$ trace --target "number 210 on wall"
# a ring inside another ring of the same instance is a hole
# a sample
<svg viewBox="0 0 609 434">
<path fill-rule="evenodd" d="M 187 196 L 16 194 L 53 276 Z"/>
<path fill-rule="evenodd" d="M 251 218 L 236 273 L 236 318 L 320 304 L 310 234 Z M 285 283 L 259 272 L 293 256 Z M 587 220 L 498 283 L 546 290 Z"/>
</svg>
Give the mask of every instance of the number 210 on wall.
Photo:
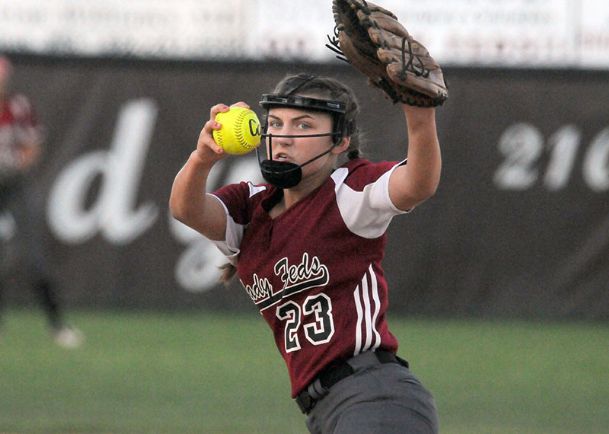
<svg viewBox="0 0 609 434">
<path fill-rule="evenodd" d="M 557 191 L 566 187 L 571 179 L 579 153 L 583 151 L 582 168 L 582 177 L 587 186 L 595 192 L 603 192 L 609 190 L 609 126 L 597 134 L 586 148 L 582 149 L 581 131 L 573 125 L 566 125 L 560 128 L 546 140 L 536 127 L 527 123 L 517 123 L 507 128 L 500 137 L 497 147 L 503 158 L 494 175 L 494 183 L 501 190 L 525 190 L 540 182 L 547 190 Z"/>
</svg>

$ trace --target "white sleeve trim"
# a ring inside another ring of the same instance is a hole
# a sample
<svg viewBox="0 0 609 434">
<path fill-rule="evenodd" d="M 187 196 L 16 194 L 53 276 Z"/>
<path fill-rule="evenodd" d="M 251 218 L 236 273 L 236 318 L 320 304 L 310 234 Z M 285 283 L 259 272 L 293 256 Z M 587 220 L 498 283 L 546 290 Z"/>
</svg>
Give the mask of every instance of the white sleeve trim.
<svg viewBox="0 0 609 434">
<path fill-rule="evenodd" d="M 355 234 L 370 239 L 379 237 L 386 231 L 393 217 L 410 212 L 401 210 L 394 205 L 389 196 L 389 179 L 394 170 L 403 163 L 399 163 L 385 173 L 373 183 L 366 185 L 362 191 L 356 191 L 344 183 L 349 169 L 341 168 L 335 171 L 332 176 L 335 182 L 335 190 L 338 207 L 346 226 Z"/>
<path fill-rule="evenodd" d="M 226 215 L 226 225 L 225 240 L 218 241 L 212 240 L 212 243 L 228 258 L 231 263 L 235 264 L 237 257 L 240 252 L 240 244 L 243 237 L 244 225 L 237 224 L 229 213 L 228 209 L 222 200 L 214 194 L 208 193 L 208 196 L 215 198 L 222 206 Z"/>
<path fill-rule="evenodd" d="M 250 182 L 248 182 L 249 194 L 249 198 L 251 198 L 255 195 L 266 190 L 266 186 L 257 186 Z"/>
</svg>

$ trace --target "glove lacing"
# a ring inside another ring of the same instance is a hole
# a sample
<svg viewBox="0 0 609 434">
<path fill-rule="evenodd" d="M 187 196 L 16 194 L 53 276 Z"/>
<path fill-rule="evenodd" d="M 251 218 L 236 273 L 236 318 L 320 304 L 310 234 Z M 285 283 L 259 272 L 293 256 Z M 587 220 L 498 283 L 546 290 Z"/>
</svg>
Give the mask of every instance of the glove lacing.
<svg viewBox="0 0 609 434">
<path fill-rule="evenodd" d="M 329 42 L 329 44 L 325 44 L 325 46 L 335 53 L 337 54 L 336 58 L 347 63 L 351 63 L 345 56 L 343 52 L 340 48 L 340 43 L 338 37 L 339 33 L 338 26 L 334 26 L 334 35 L 331 37 L 330 35 L 326 35 Z"/>
<path fill-rule="evenodd" d="M 421 60 L 420 56 L 414 54 L 412 48 L 412 44 L 411 40 L 406 37 L 402 37 L 402 69 L 400 73 L 400 79 L 405 80 L 407 76 L 406 72 L 409 69 L 417 76 L 428 78 L 430 73 L 430 70 L 424 67 L 423 61 Z M 406 44 L 408 44 L 408 51 L 410 54 L 408 62 L 406 62 Z M 418 62 L 418 65 L 414 63 L 415 58 Z"/>
</svg>

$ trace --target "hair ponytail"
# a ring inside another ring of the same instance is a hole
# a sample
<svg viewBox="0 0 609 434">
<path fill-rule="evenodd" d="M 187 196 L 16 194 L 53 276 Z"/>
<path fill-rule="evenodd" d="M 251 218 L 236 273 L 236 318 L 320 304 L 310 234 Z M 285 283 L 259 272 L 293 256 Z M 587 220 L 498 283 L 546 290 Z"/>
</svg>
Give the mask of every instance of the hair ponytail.
<svg viewBox="0 0 609 434">
<path fill-rule="evenodd" d="M 221 275 L 219 279 L 219 281 L 225 285 L 228 285 L 236 273 L 237 269 L 236 268 L 232 263 L 228 262 L 220 266 L 219 268 L 221 271 Z"/>
</svg>

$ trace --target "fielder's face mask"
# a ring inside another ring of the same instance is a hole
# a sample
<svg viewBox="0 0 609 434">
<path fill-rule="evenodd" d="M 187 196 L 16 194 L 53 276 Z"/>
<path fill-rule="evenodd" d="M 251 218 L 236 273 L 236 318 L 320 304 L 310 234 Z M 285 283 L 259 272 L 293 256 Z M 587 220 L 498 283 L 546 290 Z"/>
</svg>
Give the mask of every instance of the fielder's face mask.
<svg viewBox="0 0 609 434">
<path fill-rule="evenodd" d="M 302 167 L 316 160 L 329 153 L 339 143 L 345 134 L 345 117 L 346 105 L 341 101 L 325 100 L 294 95 L 263 94 L 260 104 L 265 110 L 262 137 L 267 140 L 268 159 L 261 160 L 259 146 L 256 150 L 261 173 L 266 181 L 279 188 L 286 189 L 296 186 L 302 180 Z M 328 112 L 333 118 L 333 131 L 328 133 L 295 135 L 279 135 L 267 134 L 269 109 L 277 107 L 286 107 L 312 111 Z M 273 160 L 272 138 L 281 138 L 324 137 L 322 136 L 333 136 L 332 146 L 327 150 L 300 165 L 293 163 Z"/>
</svg>

